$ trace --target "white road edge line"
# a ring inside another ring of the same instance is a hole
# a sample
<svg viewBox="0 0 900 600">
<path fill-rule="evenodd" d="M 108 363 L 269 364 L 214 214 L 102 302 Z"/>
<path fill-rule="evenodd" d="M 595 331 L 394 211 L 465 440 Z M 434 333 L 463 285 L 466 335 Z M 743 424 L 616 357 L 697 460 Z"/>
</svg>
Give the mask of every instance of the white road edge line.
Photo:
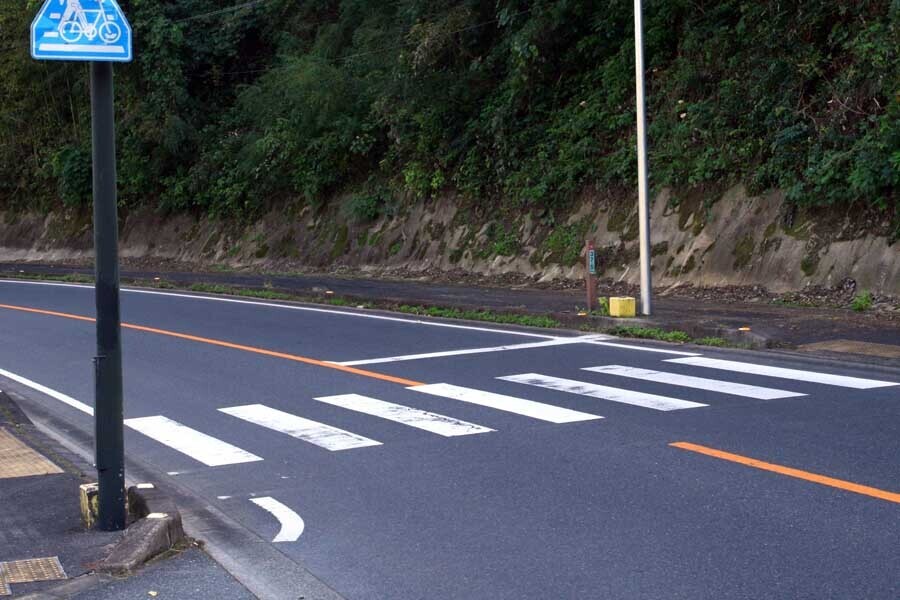
<svg viewBox="0 0 900 600">
<path fill-rule="evenodd" d="M 708 358 L 686 358 L 682 359 L 668 359 L 664 362 L 716 369 L 749 374 L 829 385 L 857 389 L 867 389 L 896 386 L 900 385 L 899 383 L 859 378 L 820 372 L 793 369 L 733 361 Z"/>
<path fill-rule="evenodd" d="M 126 293 L 163 296 L 257 306 L 290 310 L 320 313 L 388 321 L 417 325 L 476 331 L 517 336 L 548 339 L 557 339 L 558 336 L 510 330 L 498 329 L 415 319 L 409 319 L 356 312 L 257 301 L 179 293 L 158 291 L 123 287 L 120 292 Z M 34 285 L 58 287 L 66 287 L 93 290 L 93 286 L 61 283 L 24 281 L 8 279 L 0 279 L 0 283 L 7 283 L 25 285 Z"/>
<path fill-rule="evenodd" d="M 251 502 L 262 508 L 274 516 L 279 522 L 281 527 L 279 532 L 272 541 L 274 543 L 297 541 L 302 534 L 305 528 L 305 524 L 302 518 L 294 511 L 285 505 L 271 497 L 250 498 Z"/>
<path fill-rule="evenodd" d="M 212 467 L 260 461 L 262 458 L 214 437 L 193 429 L 173 420 L 163 416 L 151 416 L 125 420 L 125 425 L 160 443 L 186 455 L 208 466 Z"/>
<path fill-rule="evenodd" d="M 94 412 L 92 407 L 77 400 L 69 396 L 28 379 L 5 370 L 0 369 L 0 375 L 53 398 L 62 402 L 86 414 L 93 416 Z"/>
<path fill-rule="evenodd" d="M 474 348 L 418 354 L 340 362 L 328 361 L 334 364 L 345 366 L 354 366 L 387 363 L 416 360 L 445 357 L 520 350 L 594 342 L 599 339 L 613 339 L 605 336 L 591 335 L 566 338 L 559 338 L 541 342 L 536 342 L 492 347 Z"/>
</svg>

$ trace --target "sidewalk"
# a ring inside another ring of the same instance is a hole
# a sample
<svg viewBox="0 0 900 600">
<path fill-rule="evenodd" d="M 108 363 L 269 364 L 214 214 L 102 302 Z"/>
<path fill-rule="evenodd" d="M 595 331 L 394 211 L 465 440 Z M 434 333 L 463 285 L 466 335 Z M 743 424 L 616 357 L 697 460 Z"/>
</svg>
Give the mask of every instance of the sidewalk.
<svg viewBox="0 0 900 600">
<path fill-rule="evenodd" d="M 254 597 L 199 549 L 191 547 L 171 557 L 163 555 L 129 578 L 119 578 L 95 573 L 95 569 L 124 537 L 124 532 L 105 532 L 85 529 L 82 524 L 79 503 L 79 485 L 92 481 L 86 474 L 92 469 L 35 428 L 10 395 L 0 391 L 0 599 L 8 597 L 41 600 L 65 598 L 195 598 L 212 597 L 230 600 L 248 600 Z"/>
<path fill-rule="evenodd" d="M 66 453 L 39 433 L 7 395 L 0 392 L 0 506 L 0 562 L 20 561 L 30 559 L 43 559 L 39 568 L 24 568 L 24 573 L 9 583 L 9 578 L 0 573 L 0 579 L 7 579 L 6 590 L 0 589 L 0 594 L 11 592 L 15 597 L 50 588 L 66 577 L 75 577 L 91 570 L 91 566 L 104 558 L 110 546 L 118 542 L 123 534 L 84 530 L 81 526 L 78 490 L 80 484 L 88 481 L 83 472 Z M 37 567 L 16 562 L 15 566 Z"/>
<path fill-rule="evenodd" d="M 129 269 L 126 263 L 121 274 L 123 283 L 157 286 L 164 282 L 185 289 L 197 284 L 291 294 L 302 300 L 326 301 L 341 298 L 352 304 L 370 303 L 379 308 L 389 308 L 403 304 L 551 316 L 568 328 L 598 330 L 622 326 L 684 331 L 693 338 L 724 338 L 734 344 L 760 348 L 788 348 L 828 355 L 834 358 L 850 357 L 895 365 L 900 364 L 900 310 L 855 312 L 849 309 L 806 307 L 772 303 L 768 296 L 751 288 L 705 294 L 695 289 L 693 296 L 659 290 L 654 299 L 654 315 L 649 318 L 625 319 L 577 315 L 585 305 L 584 291 L 580 289 L 561 290 L 450 284 L 417 280 L 396 280 L 340 276 L 325 274 L 292 275 L 245 272 L 217 272 Z M 76 266 L 27 264 L 0 264 L 0 274 L 41 276 L 92 275 L 91 268 Z M 600 285 L 599 296 L 635 294 L 635 290 L 623 285 Z M 740 332 L 748 326 L 751 332 Z"/>
</svg>

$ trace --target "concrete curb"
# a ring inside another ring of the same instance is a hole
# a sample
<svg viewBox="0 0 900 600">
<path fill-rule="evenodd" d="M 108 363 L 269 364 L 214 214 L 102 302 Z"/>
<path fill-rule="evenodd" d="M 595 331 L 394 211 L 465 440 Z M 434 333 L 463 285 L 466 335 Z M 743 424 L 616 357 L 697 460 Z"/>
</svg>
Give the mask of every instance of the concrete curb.
<svg viewBox="0 0 900 600">
<path fill-rule="evenodd" d="M 41 591 L 22 596 L 20 600 L 65 600 L 134 573 L 134 571 L 152 559 L 172 549 L 185 540 L 181 516 L 173 501 L 151 484 L 139 484 L 128 489 L 129 516 L 136 519 L 125 531 L 124 537 L 98 566 L 95 572 L 82 575 L 65 581 Z"/>
<path fill-rule="evenodd" d="M 151 484 L 142 484 L 128 488 L 127 496 L 130 515 L 136 519 L 126 530 L 124 538 L 116 546 L 109 555 L 97 568 L 97 572 L 120 576 L 128 575 L 151 559 L 173 548 L 185 539 L 181 516 L 173 501 Z"/>
</svg>

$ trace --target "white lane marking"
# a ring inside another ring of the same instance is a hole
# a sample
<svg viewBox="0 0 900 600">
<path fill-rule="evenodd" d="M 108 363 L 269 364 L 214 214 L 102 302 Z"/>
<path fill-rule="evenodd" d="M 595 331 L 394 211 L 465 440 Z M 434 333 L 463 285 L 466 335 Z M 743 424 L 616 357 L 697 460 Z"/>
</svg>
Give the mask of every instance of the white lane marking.
<svg viewBox="0 0 900 600">
<path fill-rule="evenodd" d="M 696 353 L 680 351 L 649 347 L 609 342 L 605 341 L 586 341 L 585 343 L 596 345 L 613 347 L 640 351 L 686 356 L 701 356 L 701 353 Z"/>
<path fill-rule="evenodd" d="M 0 375 L 60 401 L 80 411 L 89 415 L 94 415 L 93 408 L 69 396 L 40 384 L 31 380 L 2 369 L 0 369 Z"/>
<path fill-rule="evenodd" d="M 548 339 L 557 339 L 557 336 L 519 331 L 498 329 L 415 319 L 410 319 L 357 312 L 344 311 L 295 305 L 279 304 L 275 303 L 181 293 L 165 292 L 131 288 L 121 288 L 122 293 L 142 294 L 200 300 L 301 311 L 396 322 L 412 325 L 418 325 L 484 332 L 517 336 Z M 24 281 L 4 279 L 0 279 L 0 283 L 77 288 L 87 290 L 94 290 L 93 286 L 61 283 Z"/>
<path fill-rule="evenodd" d="M 272 541 L 273 543 L 286 542 L 294 542 L 301 536 L 305 528 L 305 524 L 302 518 L 294 511 L 280 502 L 271 497 L 250 498 L 251 502 L 262 508 L 271 514 L 279 521 L 281 528 L 279 532 Z"/>
<path fill-rule="evenodd" d="M 145 435 L 210 467 L 259 461 L 263 459 L 251 453 L 163 416 L 151 416 L 139 418 L 126 419 L 125 424 L 131 428 Z"/>
<path fill-rule="evenodd" d="M 348 394 L 325 397 L 317 397 L 315 400 L 403 424 L 447 437 L 458 436 L 490 432 L 494 430 L 475 424 L 445 416 L 356 394 Z"/>
<path fill-rule="evenodd" d="M 527 373 L 516 375 L 500 377 L 497 379 L 575 394 L 664 411 L 703 407 L 708 405 L 700 403 L 640 392 L 593 384 L 575 380 L 546 376 L 535 373 Z"/>
<path fill-rule="evenodd" d="M 222 412 L 243 420 L 283 433 L 332 451 L 336 451 L 380 445 L 382 443 L 350 432 L 260 404 L 255 404 L 218 409 Z"/>
<path fill-rule="evenodd" d="M 583 370 L 598 373 L 626 377 L 641 380 L 710 391 L 726 394 L 765 400 L 805 396 L 806 394 L 776 389 L 690 376 L 674 373 L 616 365 L 583 368 Z"/>
<path fill-rule="evenodd" d="M 476 348 L 407 355 L 333 363 L 344 366 L 353 366 L 396 362 L 444 357 L 520 350 L 567 345 L 596 341 L 600 336 L 593 335 L 568 338 L 559 338 L 546 341 L 492 347 Z M 603 337 L 599 339 L 612 339 Z"/>
<path fill-rule="evenodd" d="M 777 367 L 709 358 L 686 358 L 682 359 L 666 359 L 667 362 L 758 375 L 844 387 L 858 389 L 867 389 L 900 385 L 897 383 L 817 372 Z"/>
<path fill-rule="evenodd" d="M 446 398 L 457 400 L 555 423 L 567 423 L 599 419 L 603 417 L 542 403 L 505 395 L 442 383 L 410 387 L 406 389 Z"/>
</svg>

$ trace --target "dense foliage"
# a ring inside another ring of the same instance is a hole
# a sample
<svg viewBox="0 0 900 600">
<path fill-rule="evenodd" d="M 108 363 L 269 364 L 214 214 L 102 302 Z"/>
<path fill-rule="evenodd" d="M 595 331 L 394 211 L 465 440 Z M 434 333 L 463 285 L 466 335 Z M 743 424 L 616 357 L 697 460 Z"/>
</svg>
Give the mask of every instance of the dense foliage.
<svg viewBox="0 0 900 600">
<path fill-rule="evenodd" d="M 249 218 L 273 202 L 325 203 L 339 192 L 350 195 L 345 210 L 358 219 L 372 218 L 406 195 L 426 196 L 451 188 L 471 198 L 518 210 L 561 207 L 588 185 L 615 192 L 632 188 L 635 177 L 633 19 L 630 0 L 495 0 L 259 0 L 228 11 L 219 0 L 121 0 L 135 30 L 137 61 L 117 68 L 121 201 L 125 203 Z M 756 190 L 779 187 L 798 203 L 825 205 L 859 202 L 894 209 L 900 177 L 900 0 L 646 0 L 645 25 L 653 183 L 680 185 L 743 181 Z M 0 205 L 52 207 L 87 203 L 90 195 L 90 122 L 86 65 L 36 62 L 27 56 L 28 25 L 37 8 L 37 0 L 6 0 L 0 10 Z"/>
</svg>

